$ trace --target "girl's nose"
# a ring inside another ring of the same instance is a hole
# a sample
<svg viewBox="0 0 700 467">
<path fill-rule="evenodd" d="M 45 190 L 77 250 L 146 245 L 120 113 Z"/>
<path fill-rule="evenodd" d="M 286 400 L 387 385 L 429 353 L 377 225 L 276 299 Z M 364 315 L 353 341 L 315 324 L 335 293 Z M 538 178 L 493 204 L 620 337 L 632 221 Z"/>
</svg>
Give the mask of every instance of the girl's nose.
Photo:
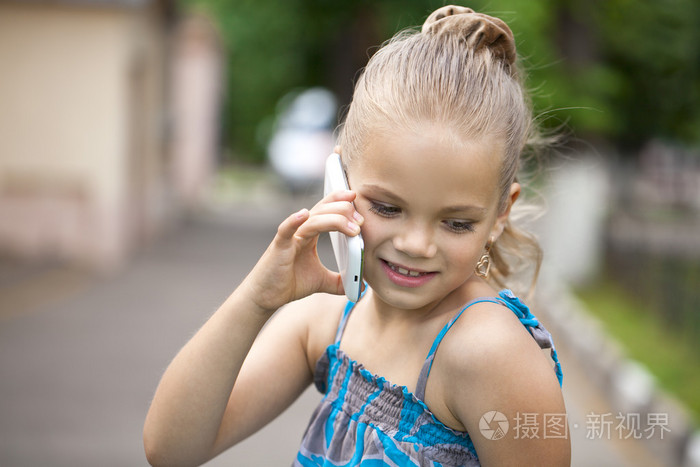
<svg viewBox="0 0 700 467">
<path fill-rule="evenodd" d="M 437 253 L 437 247 L 433 240 L 433 234 L 431 229 L 424 227 L 414 225 L 412 226 L 406 226 L 405 230 L 395 236 L 393 242 L 394 248 L 410 257 L 415 257 L 432 258 Z"/>
</svg>

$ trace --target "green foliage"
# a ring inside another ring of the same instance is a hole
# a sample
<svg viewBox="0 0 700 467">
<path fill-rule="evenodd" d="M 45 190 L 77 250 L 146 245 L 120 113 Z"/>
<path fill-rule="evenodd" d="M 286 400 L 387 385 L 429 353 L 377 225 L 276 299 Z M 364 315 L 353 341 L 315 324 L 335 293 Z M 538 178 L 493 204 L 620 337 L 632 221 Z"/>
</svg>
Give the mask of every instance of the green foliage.
<svg viewBox="0 0 700 467">
<path fill-rule="evenodd" d="M 602 43 L 603 60 L 617 73 L 622 84 L 610 98 L 611 103 L 617 112 L 617 117 L 626 120 L 617 134 L 624 142 L 638 143 L 641 135 L 653 135 L 695 143 L 700 141 L 700 3 L 693 0 L 662 0 L 650 1 L 610 0 L 599 4 L 593 19 L 600 22 Z"/>
<path fill-rule="evenodd" d="M 664 137 L 694 144 L 700 143 L 700 2 L 691 0 L 474 0 L 467 6 L 503 18 L 513 29 L 532 92 L 535 112 L 546 114 L 545 125 L 559 126 L 564 121 L 580 138 L 592 135 L 630 146 L 638 145 L 653 137 Z M 445 2 L 432 0 L 182 0 L 209 11 L 218 23 L 227 53 L 227 97 L 224 122 L 226 143 L 237 159 L 261 160 L 264 155 L 265 128 L 269 129 L 278 99 L 295 88 L 322 85 L 332 89 L 344 105 L 350 101 L 353 78 L 375 48 L 402 28 L 420 25 L 427 15 Z"/>
</svg>

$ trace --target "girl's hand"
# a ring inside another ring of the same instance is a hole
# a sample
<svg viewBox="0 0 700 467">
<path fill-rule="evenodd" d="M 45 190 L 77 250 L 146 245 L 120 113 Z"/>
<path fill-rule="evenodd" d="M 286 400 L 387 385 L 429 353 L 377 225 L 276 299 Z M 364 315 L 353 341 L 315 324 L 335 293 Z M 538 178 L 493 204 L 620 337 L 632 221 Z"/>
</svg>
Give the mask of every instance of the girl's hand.
<svg viewBox="0 0 700 467">
<path fill-rule="evenodd" d="M 351 191 L 340 191 L 329 194 L 310 210 L 304 209 L 292 215 L 282 222 L 274 239 L 266 251 L 243 283 L 245 292 L 250 300 L 263 310 L 270 313 L 290 302 L 318 292 L 337 294 L 344 293 L 340 274 L 329 270 L 321 263 L 317 251 L 318 236 L 323 232 L 338 231 L 352 237 L 359 233 L 363 219 L 352 203 L 357 195 Z"/>
</svg>

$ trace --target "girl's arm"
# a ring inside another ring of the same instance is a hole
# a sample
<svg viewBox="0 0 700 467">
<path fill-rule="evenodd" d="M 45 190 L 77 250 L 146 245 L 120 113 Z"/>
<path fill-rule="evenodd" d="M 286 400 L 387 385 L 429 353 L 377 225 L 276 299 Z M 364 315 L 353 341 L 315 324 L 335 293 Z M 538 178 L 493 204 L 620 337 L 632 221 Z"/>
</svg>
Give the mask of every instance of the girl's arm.
<svg viewBox="0 0 700 467">
<path fill-rule="evenodd" d="M 281 224 L 273 241 L 251 272 L 242 283 L 178 354 L 164 373 L 149 410 L 144 427 L 144 443 L 148 460 L 154 465 L 199 465 L 259 428 L 290 404 L 310 381 L 307 323 L 312 313 L 301 313 L 300 309 L 318 304 L 312 300 L 284 309 L 252 346 L 259 332 L 277 308 L 316 292 L 343 293 L 340 275 L 328 270 L 321 264 L 315 249 L 319 233 L 334 230 L 351 235 L 357 234 L 362 219 L 353 217 L 355 211 L 351 202 L 355 196 L 353 192 L 337 192 L 325 198 L 310 211 L 303 210 L 289 217 Z M 277 372 L 283 380 L 283 384 L 270 372 Z"/>
</svg>

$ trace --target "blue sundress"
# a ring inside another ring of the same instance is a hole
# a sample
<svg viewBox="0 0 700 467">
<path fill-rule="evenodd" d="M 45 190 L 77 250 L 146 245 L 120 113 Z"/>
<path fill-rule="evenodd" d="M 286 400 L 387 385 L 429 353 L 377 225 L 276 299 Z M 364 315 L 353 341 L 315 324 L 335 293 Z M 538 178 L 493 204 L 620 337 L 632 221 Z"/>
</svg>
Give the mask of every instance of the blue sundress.
<svg viewBox="0 0 700 467">
<path fill-rule="evenodd" d="M 350 301 L 346 306 L 333 344 L 328 347 L 317 363 L 315 378 L 316 387 L 324 396 L 312 416 L 293 466 L 326 466 L 331 467 L 348 466 L 378 467 L 389 466 L 476 466 L 480 465 L 473 443 L 468 433 L 451 429 L 437 419 L 423 401 L 428 378 L 438 346 L 448 331 L 465 310 L 476 303 L 491 302 L 503 305 L 512 310 L 541 347 L 550 349 L 557 378 L 562 384 L 562 371 L 550 334 L 523 303 L 508 289 L 500 292 L 498 297 L 476 299 L 464 306 L 444 327 L 434 341 L 420 373 L 414 394 L 404 386 L 395 385 L 383 378 L 372 374 L 359 363 L 349 358 L 339 347 L 348 318 L 355 304 Z"/>
</svg>

